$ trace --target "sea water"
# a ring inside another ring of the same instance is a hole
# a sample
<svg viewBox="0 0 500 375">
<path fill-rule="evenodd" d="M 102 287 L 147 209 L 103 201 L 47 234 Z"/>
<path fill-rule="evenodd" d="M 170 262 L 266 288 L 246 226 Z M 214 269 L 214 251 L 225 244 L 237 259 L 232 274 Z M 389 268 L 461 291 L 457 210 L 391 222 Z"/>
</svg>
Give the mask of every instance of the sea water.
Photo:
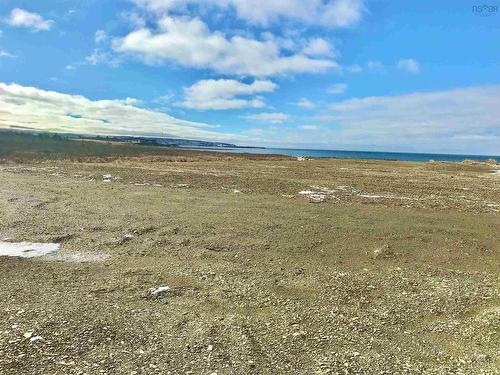
<svg viewBox="0 0 500 375">
<path fill-rule="evenodd" d="M 231 148 L 227 147 L 213 148 L 196 148 L 190 147 L 189 149 L 223 152 L 236 153 L 267 154 L 283 155 L 295 157 L 302 156 L 312 158 L 338 158 L 359 159 L 382 160 L 412 161 L 417 162 L 427 162 L 433 160 L 437 161 L 458 162 L 469 160 L 485 161 L 489 159 L 494 159 L 500 162 L 500 156 L 445 154 L 417 153 L 384 152 L 364 151 L 319 150 L 282 148 Z"/>
</svg>

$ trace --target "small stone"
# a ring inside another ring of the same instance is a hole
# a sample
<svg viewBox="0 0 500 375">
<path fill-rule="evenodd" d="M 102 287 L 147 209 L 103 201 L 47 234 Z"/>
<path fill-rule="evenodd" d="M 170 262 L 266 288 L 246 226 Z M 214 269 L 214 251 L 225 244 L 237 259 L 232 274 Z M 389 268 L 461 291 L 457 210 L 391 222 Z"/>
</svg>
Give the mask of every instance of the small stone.
<svg viewBox="0 0 500 375">
<path fill-rule="evenodd" d="M 26 332 L 24 335 L 25 338 L 28 339 L 32 338 L 33 334 L 33 332 Z"/>
<path fill-rule="evenodd" d="M 385 245 L 377 249 L 373 252 L 375 260 L 376 259 L 382 257 L 388 257 L 392 254 L 390 246 L 387 244 L 385 244 Z"/>
<path fill-rule="evenodd" d="M 43 337 L 39 336 L 34 336 L 36 337 L 31 337 L 30 340 L 31 343 L 34 343 L 44 341 Z"/>
<path fill-rule="evenodd" d="M 168 286 L 161 286 L 157 288 L 151 288 L 148 290 L 148 294 L 153 297 L 156 298 L 162 298 L 166 292 L 170 290 L 171 288 Z"/>
</svg>

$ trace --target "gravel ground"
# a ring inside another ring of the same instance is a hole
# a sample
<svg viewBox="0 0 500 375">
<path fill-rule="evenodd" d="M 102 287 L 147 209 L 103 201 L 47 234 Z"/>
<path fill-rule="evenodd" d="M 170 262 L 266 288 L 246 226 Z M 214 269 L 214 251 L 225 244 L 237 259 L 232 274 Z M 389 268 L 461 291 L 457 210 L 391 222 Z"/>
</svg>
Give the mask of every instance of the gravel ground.
<svg viewBox="0 0 500 375">
<path fill-rule="evenodd" d="M 32 259 L 0 257 L 0 374 L 474 374 L 500 374 L 500 318 L 499 289 L 500 241 L 500 175 L 491 172 L 499 168 L 495 163 L 412 163 L 324 159 L 304 161 L 278 157 L 231 156 L 185 152 L 168 157 L 137 157 L 79 161 L 51 160 L 20 163 L 4 160 L 0 165 L 0 239 L 13 242 L 60 243 L 59 253 Z M 324 197 L 319 200 L 310 198 L 304 191 Z"/>
</svg>

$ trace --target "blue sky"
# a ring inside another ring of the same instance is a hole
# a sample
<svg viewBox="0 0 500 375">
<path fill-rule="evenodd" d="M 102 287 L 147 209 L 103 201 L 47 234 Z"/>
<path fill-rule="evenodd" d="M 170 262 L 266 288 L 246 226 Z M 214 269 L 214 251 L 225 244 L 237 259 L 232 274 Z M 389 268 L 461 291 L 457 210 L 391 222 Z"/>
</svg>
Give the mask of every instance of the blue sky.
<svg viewBox="0 0 500 375">
<path fill-rule="evenodd" d="M 157 135 L 225 141 L 248 145 L 334 149 L 500 154 L 500 15 L 496 1 L 480 15 L 471 8 L 477 3 L 468 1 L 434 1 L 290 0 L 118 0 L 114 1 L 90 0 L 3 0 L 0 5 L 0 127 L 22 127 L 79 133 Z"/>
</svg>

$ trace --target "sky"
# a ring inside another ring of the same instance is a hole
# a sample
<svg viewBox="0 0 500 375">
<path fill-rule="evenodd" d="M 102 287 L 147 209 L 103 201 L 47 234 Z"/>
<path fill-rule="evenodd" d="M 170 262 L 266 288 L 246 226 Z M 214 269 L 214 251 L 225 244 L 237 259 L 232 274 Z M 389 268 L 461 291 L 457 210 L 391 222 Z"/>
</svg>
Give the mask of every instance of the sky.
<svg viewBox="0 0 500 375">
<path fill-rule="evenodd" d="M 22 128 L 84 134 L 158 136 L 220 141 L 253 146 L 378 151 L 450 153 L 500 155 L 500 3 L 456 0 L 428 1 L 350 0 L 163 0 L 0 0 L 0 128 Z"/>
</svg>

